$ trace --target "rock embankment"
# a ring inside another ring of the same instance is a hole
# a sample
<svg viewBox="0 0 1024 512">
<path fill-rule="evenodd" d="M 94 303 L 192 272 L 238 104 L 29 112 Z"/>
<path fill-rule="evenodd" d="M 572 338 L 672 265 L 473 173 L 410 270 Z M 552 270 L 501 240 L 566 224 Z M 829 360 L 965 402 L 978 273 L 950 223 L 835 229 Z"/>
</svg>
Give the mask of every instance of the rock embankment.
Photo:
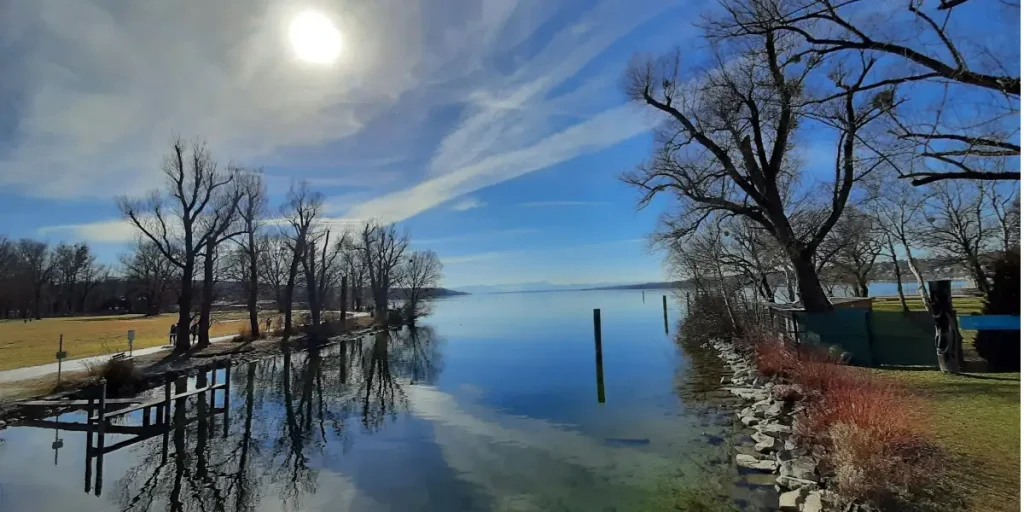
<svg viewBox="0 0 1024 512">
<path fill-rule="evenodd" d="M 750 429 L 756 455 L 738 453 L 735 458 L 737 465 L 750 470 L 776 474 L 776 488 L 779 492 L 779 510 L 789 512 L 817 512 L 841 509 L 841 501 L 838 496 L 823 487 L 817 463 L 808 449 L 798 446 L 794 437 L 792 428 L 794 415 L 802 409 L 800 390 L 796 385 L 775 383 L 764 380 L 757 375 L 751 355 L 738 351 L 732 343 L 715 340 L 708 344 L 731 369 L 733 375 L 728 381 L 727 391 L 749 403 L 737 415 L 740 423 Z"/>
</svg>

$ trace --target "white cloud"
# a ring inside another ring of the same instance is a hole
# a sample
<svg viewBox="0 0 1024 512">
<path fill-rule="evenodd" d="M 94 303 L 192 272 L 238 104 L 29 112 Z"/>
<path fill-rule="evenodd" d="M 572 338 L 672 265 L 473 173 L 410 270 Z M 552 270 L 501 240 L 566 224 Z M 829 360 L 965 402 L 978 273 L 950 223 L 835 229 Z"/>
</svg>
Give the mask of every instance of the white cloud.
<svg viewBox="0 0 1024 512">
<path fill-rule="evenodd" d="M 65 237 L 69 239 L 100 243 L 121 243 L 133 241 L 140 233 L 134 225 L 124 220 L 108 220 L 90 223 L 52 226 L 44 227 L 37 230 L 40 235 L 48 235 L 52 234 L 58 237 Z"/>
<path fill-rule="evenodd" d="M 413 187 L 368 201 L 353 208 L 345 215 L 363 218 L 382 218 L 392 221 L 399 221 L 413 216 L 455 197 L 566 161 L 579 155 L 608 147 L 638 135 L 650 129 L 651 121 L 640 109 L 632 105 L 624 105 L 605 111 L 582 123 L 569 127 L 526 148 L 493 155 L 435 178 L 427 180 Z"/>
<path fill-rule="evenodd" d="M 617 84 L 622 59 L 599 60 L 613 44 L 671 6 L 651 0 L 644 5 L 610 0 L 572 5 L 544 0 L 496 0 L 468 6 L 459 0 L 381 0 L 373 2 L 324 3 L 323 8 L 346 36 L 346 59 L 335 67 L 314 67 L 295 60 L 283 36 L 290 15 L 303 7 L 292 0 L 191 0 L 118 3 L 105 0 L 41 1 L 12 4 L 0 21 L 0 54 L 19 58 L 0 58 L 6 97 L 14 98 L 13 131 L 0 152 L 0 187 L 19 195 L 105 201 L 115 194 L 136 195 L 163 182 L 158 167 L 173 135 L 205 137 L 219 161 L 266 167 L 271 192 L 285 190 L 293 178 L 306 178 L 314 187 L 353 188 L 331 203 L 331 214 L 354 218 L 404 219 L 462 195 L 613 145 L 648 130 L 650 124 L 639 109 L 624 105 Z M 555 20 L 567 22 L 568 30 L 548 31 Z"/>
<path fill-rule="evenodd" d="M 467 197 L 455 203 L 451 206 L 451 210 L 460 212 L 482 207 L 486 205 L 486 204 L 479 200 L 471 197 Z"/>
</svg>

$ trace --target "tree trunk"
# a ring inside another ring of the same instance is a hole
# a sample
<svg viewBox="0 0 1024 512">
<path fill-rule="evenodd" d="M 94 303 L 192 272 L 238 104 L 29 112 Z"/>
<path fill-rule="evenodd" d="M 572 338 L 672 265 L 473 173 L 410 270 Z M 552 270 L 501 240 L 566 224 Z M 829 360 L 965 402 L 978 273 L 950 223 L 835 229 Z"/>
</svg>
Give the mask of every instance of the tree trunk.
<svg viewBox="0 0 1024 512">
<path fill-rule="evenodd" d="M 950 281 L 946 281 L 932 281 L 928 283 L 930 303 L 933 317 L 935 321 L 935 345 L 938 358 L 938 364 L 941 371 L 947 373 L 959 373 L 962 356 L 962 337 L 959 332 L 958 323 L 952 305 Z"/>
<path fill-rule="evenodd" d="M 790 303 L 795 303 L 797 299 L 794 285 L 793 274 L 788 267 L 785 270 L 786 283 L 788 299 Z"/>
<path fill-rule="evenodd" d="M 341 281 L 339 305 L 340 316 L 339 319 L 343 326 L 344 326 L 347 320 L 346 312 L 347 306 L 347 276 L 343 275 Z"/>
<path fill-rule="evenodd" d="M 306 251 L 306 257 L 303 258 L 302 265 L 304 273 L 307 293 L 307 300 L 310 313 L 311 324 L 310 329 L 310 333 L 316 333 L 320 326 L 320 313 L 321 313 L 319 292 L 316 280 L 315 257 L 315 245 L 310 245 L 311 250 Z"/>
<path fill-rule="evenodd" d="M 806 312 L 811 313 L 827 312 L 832 310 L 832 305 L 823 290 L 814 266 L 810 260 L 798 254 L 790 257 L 793 267 L 802 303 Z"/>
<path fill-rule="evenodd" d="M 897 291 L 903 313 L 908 313 L 909 309 L 902 284 L 902 274 L 896 254 L 894 245 L 889 238 L 889 246 L 891 261 L 894 266 L 894 272 L 896 280 Z"/>
<path fill-rule="evenodd" d="M 284 293 L 284 335 L 286 338 L 291 334 L 292 324 L 292 308 L 295 282 L 297 277 L 299 261 L 302 256 L 299 249 L 293 256 L 290 264 L 288 278 Z"/>
<path fill-rule="evenodd" d="M 375 324 L 379 327 L 387 327 L 388 323 L 389 309 L 388 311 L 387 288 L 380 286 L 374 292 L 374 301 L 375 311 L 374 316 Z"/>
<path fill-rule="evenodd" d="M 909 245 L 904 239 L 902 243 L 907 253 L 908 266 L 911 272 L 914 276 L 917 283 L 918 293 L 927 311 L 930 313 L 932 312 L 931 305 L 928 298 L 922 274 L 915 258 L 911 255 Z"/>
<path fill-rule="evenodd" d="M 250 230 L 249 237 L 248 255 L 249 261 L 249 273 L 248 300 L 247 304 L 249 313 L 250 329 L 253 338 L 260 338 L 260 331 L 257 307 L 258 297 L 258 261 L 254 233 Z"/>
<path fill-rule="evenodd" d="M 178 302 L 179 311 L 177 331 L 175 339 L 175 352 L 187 352 L 190 348 L 190 335 L 189 331 L 191 319 L 192 291 L 192 279 L 194 271 L 194 259 L 187 256 L 182 272 Z"/>
<path fill-rule="evenodd" d="M 214 260 L 213 249 L 207 248 L 206 255 L 204 261 L 204 274 L 200 310 L 197 347 L 204 347 L 209 346 L 210 342 L 209 332 L 214 288 Z"/>
<path fill-rule="evenodd" d="M 859 297 L 869 297 L 868 282 L 866 277 L 857 276 L 856 280 L 857 280 L 856 286 L 855 295 Z"/>
</svg>

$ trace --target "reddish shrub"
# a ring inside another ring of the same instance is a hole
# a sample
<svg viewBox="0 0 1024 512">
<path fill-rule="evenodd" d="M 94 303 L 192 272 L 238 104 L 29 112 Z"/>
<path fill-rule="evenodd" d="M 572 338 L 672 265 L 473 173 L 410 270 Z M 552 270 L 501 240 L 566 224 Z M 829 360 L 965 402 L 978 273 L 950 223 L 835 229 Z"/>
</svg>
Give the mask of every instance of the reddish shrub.
<svg viewBox="0 0 1024 512">
<path fill-rule="evenodd" d="M 776 339 L 765 338 L 754 343 L 755 364 L 759 373 L 767 377 L 778 376 L 791 376 L 799 363 L 796 351 L 785 343 Z"/>
</svg>

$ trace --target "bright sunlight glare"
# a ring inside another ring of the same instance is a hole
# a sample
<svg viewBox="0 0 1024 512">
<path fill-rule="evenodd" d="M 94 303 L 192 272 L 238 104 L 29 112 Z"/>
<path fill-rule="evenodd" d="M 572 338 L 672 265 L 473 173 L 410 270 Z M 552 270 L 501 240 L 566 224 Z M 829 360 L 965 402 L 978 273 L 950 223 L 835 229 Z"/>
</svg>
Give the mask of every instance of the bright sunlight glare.
<svg viewBox="0 0 1024 512">
<path fill-rule="evenodd" d="M 317 64 L 329 64 L 334 62 L 341 52 L 342 36 L 330 19 L 321 13 L 313 11 L 307 11 L 295 16 L 289 27 L 289 39 L 298 59 Z"/>
</svg>

